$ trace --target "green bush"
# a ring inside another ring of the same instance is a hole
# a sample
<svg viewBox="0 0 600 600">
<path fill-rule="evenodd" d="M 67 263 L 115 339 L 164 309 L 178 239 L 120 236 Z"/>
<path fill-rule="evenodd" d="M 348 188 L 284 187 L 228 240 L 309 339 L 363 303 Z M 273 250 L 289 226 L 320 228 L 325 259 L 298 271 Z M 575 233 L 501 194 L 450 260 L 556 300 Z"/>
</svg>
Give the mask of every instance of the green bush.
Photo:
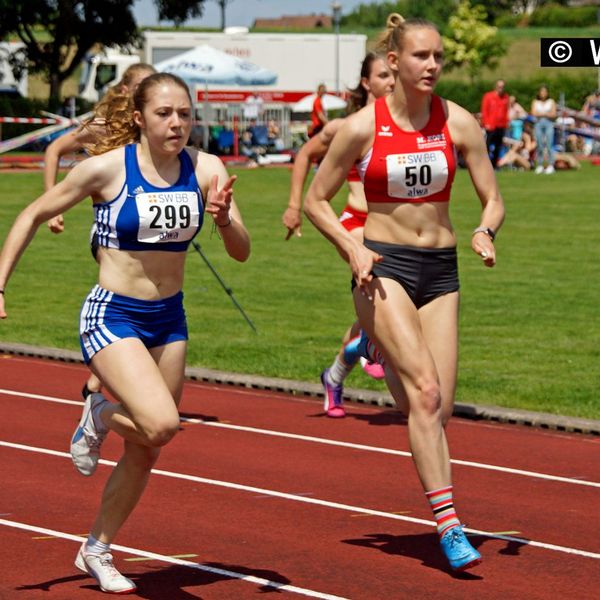
<svg viewBox="0 0 600 600">
<path fill-rule="evenodd" d="M 582 27 L 595 25 L 597 22 L 597 15 L 598 7 L 594 6 L 574 7 L 566 7 L 552 4 L 535 9 L 529 18 L 529 25 L 533 27 Z"/>
<path fill-rule="evenodd" d="M 518 27 L 522 24 L 523 20 L 523 15 L 520 14 L 504 13 L 499 15 L 495 20 L 494 25 L 499 28 L 513 28 Z"/>
<path fill-rule="evenodd" d="M 559 102 L 560 94 L 564 94 L 566 106 L 575 109 L 580 109 L 585 99 L 597 86 L 597 81 L 595 75 L 564 75 L 560 74 L 550 78 L 538 77 L 523 79 L 506 79 L 506 88 L 509 94 L 516 96 L 520 104 L 527 110 L 541 85 L 546 85 L 552 98 Z M 447 78 L 441 80 L 436 89 L 436 93 L 457 103 L 472 112 L 479 112 L 483 94 L 493 88 L 495 80 L 482 80 L 466 86 L 464 82 Z"/>
</svg>

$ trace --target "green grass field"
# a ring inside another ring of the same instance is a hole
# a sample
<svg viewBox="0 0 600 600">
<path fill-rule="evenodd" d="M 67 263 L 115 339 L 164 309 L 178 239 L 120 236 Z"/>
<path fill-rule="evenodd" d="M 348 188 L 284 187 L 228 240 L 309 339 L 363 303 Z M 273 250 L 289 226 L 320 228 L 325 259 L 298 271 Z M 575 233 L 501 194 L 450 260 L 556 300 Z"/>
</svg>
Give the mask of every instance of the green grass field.
<svg viewBox="0 0 600 600">
<path fill-rule="evenodd" d="M 480 208 L 466 172 L 458 172 L 452 200 L 453 220 L 459 236 L 459 262 L 462 287 L 460 361 L 457 400 L 600 419 L 599 383 L 600 333 L 600 271 L 597 246 L 598 238 L 600 168 L 585 164 L 580 171 L 538 176 L 527 172 L 500 172 L 499 181 L 507 207 L 507 220 L 497 239 L 498 266 L 487 270 L 469 248 L 470 232 L 479 222 Z M 198 238 L 201 247 L 258 329 L 255 335 L 194 249 L 190 249 L 184 290 L 191 335 L 188 364 L 229 371 L 318 382 L 320 371 L 331 362 L 343 333 L 353 318 L 348 269 L 330 244 L 307 222 L 302 237 L 286 242 L 280 216 L 286 204 L 290 177 L 288 168 L 237 170 L 236 196 L 253 239 L 253 254 L 248 263 L 238 264 L 226 257 L 219 238 L 207 227 Z M 78 314 L 82 300 L 95 281 L 96 267 L 86 247 L 92 207 L 86 201 L 67 214 L 67 232 L 55 237 L 43 226 L 23 257 L 8 286 L 6 296 L 9 319 L 0 323 L 0 340 L 78 350 Z M 41 173 L 4 173 L 0 179 L 0 236 L 3 240 L 17 212 L 42 191 Z M 347 382 L 350 387 L 384 389 L 357 369 Z M 344 199 L 341 193 L 334 203 L 339 209 Z"/>
</svg>

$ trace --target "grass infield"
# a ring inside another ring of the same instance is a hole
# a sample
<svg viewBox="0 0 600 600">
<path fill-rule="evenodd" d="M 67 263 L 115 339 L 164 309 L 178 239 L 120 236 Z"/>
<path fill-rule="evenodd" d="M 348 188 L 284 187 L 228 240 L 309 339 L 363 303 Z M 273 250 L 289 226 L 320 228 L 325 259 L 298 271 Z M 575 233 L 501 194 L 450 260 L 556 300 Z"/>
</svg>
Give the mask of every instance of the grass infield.
<svg viewBox="0 0 600 600">
<path fill-rule="evenodd" d="M 551 176 L 520 172 L 502 172 L 497 176 L 507 207 L 507 219 L 497 239 L 498 265 L 487 270 L 470 249 L 470 232 L 479 222 L 480 207 L 466 171 L 457 172 L 451 207 L 453 221 L 459 237 L 459 265 L 461 282 L 460 351 L 458 401 L 503 406 L 594 419 L 600 419 L 599 383 L 600 333 L 600 277 L 598 242 L 600 168 L 585 163 L 580 171 L 559 172 Z M 184 290 L 190 333 L 188 365 L 236 372 L 317 382 L 322 369 L 332 361 L 342 335 L 354 316 L 349 288 L 350 272 L 331 245 L 306 221 L 302 237 L 285 242 L 281 216 L 287 202 L 290 174 L 288 168 L 229 170 L 239 175 L 235 195 L 253 239 L 251 260 L 240 265 L 227 257 L 217 236 L 207 226 L 196 240 L 259 331 L 253 332 L 196 251 L 190 246 Z M 93 212 L 87 200 L 67 213 L 65 234 L 54 236 L 44 225 L 28 248 L 7 287 L 6 302 L 9 318 L 0 323 L 0 340 L 78 350 L 78 314 L 83 299 L 95 281 L 97 270 L 86 243 Z M 0 240 L 4 238 L 17 213 L 43 190 L 41 173 L 4 173 L 0 179 Z M 385 387 L 356 369 L 347 381 L 350 387 L 373 389 Z M 343 207 L 344 192 L 333 201 L 336 209 Z"/>
</svg>

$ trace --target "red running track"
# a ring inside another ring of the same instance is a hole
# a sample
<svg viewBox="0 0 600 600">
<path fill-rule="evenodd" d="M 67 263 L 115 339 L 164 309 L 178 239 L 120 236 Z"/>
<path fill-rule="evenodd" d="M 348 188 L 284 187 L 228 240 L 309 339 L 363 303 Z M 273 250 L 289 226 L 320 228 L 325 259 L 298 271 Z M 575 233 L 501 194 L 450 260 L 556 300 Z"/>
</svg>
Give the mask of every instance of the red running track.
<svg viewBox="0 0 600 600">
<path fill-rule="evenodd" d="M 181 432 L 163 451 L 142 501 L 118 537 L 114 551 L 117 567 L 138 583 L 138 597 L 159 600 L 256 598 L 272 592 L 284 597 L 379 599 L 507 599 L 594 598 L 600 588 L 600 535 L 597 516 L 600 497 L 600 438 L 455 419 L 448 425 L 457 509 L 485 562 L 465 574 L 451 574 L 440 553 L 430 513 L 408 453 L 406 422 L 396 412 L 373 407 L 349 405 L 346 420 L 327 420 L 318 401 L 269 392 L 189 382 L 184 389 Z M 86 599 L 101 593 L 93 580 L 74 569 L 73 560 L 80 540 L 88 531 L 112 463 L 120 456 L 120 439 L 112 433 L 103 447 L 103 462 L 94 476 L 86 479 L 76 472 L 67 453 L 70 436 L 80 417 L 79 389 L 87 374 L 82 365 L 0 355 L 0 599 Z"/>
</svg>

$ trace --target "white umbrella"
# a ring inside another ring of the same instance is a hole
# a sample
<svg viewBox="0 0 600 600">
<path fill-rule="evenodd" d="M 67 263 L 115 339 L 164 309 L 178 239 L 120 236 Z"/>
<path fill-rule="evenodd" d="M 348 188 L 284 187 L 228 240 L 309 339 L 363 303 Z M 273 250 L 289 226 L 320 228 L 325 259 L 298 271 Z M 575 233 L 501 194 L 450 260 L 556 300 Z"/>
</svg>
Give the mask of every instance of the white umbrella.
<svg viewBox="0 0 600 600">
<path fill-rule="evenodd" d="M 347 102 L 338 96 L 330 94 L 324 94 L 322 97 L 323 108 L 326 110 L 333 110 L 342 109 L 347 106 Z M 312 110 L 313 104 L 318 94 L 311 94 L 302 98 L 302 99 L 292 106 L 292 112 L 311 112 Z"/>
<path fill-rule="evenodd" d="M 157 71 L 172 73 L 182 78 L 189 84 L 208 84 L 267 85 L 275 83 L 277 79 L 277 74 L 270 70 L 230 55 L 207 45 L 202 45 L 154 65 Z"/>
<path fill-rule="evenodd" d="M 201 45 L 153 65 L 157 71 L 171 73 L 180 77 L 191 87 L 196 84 L 205 84 L 205 105 L 204 148 L 208 147 L 208 84 L 263 85 L 269 85 L 275 83 L 277 79 L 277 74 L 270 70 L 240 59 L 207 45 Z"/>
</svg>

